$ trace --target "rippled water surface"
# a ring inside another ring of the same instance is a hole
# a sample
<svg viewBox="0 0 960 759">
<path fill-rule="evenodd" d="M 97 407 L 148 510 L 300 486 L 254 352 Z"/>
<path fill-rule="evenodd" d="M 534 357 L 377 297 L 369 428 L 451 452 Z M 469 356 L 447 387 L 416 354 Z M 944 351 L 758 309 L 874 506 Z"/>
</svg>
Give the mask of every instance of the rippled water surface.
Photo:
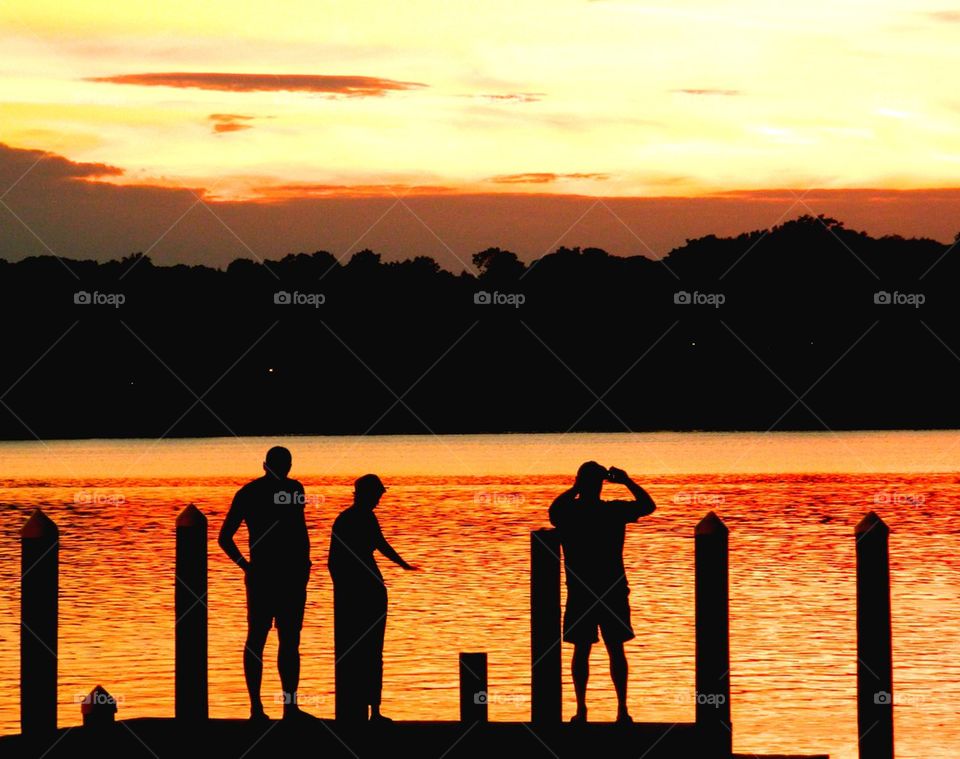
<svg viewBox="0 0 960 759">
<path fill-rule="evenodd" d="M 401 719 L 454 719 L 458 717 L 457 654 L 463 650 L 489 653 L 491 719 L 525 719 L 529 713 L 529 531 L 547 525 L 546 508 L 586 458 L 623 467 L 650 490 L 659 507 L 655 514 L 628 528 L 626 555 L 636 640 L 629 643 L 631 710 L 638 721 L 693 721 L 693 525 L 714 509 L 731 528 L 732 717 L 737 751 L 827 752 L 842 759 L 856 758 L 854 524 L 874 509 L 891 525 L 897 755 L 919 759 L 960 757 L 960 432 L 897 433 L 555 435 L 344 438 L 297 437 L 283 441 L 294 453 L 294 472 L 314 498 L 307 510 L 314 560 L 303 641 L 302 701 L 318 716 L 333 716 L 332 591 L 325 564 L 331 522 L 349 500 L 352 479 L 369 470 L 380 474 L 390 488 L 377 514 L 395 548 L 424 571 L 409 574 L 381 560 L 390 594 L 384 711 Z M 79 723 L 77 698 L 100 682 L 121 700 L 120 716 L 173 715 L 174 517 L 193 502 L 210 518 L 210 668 L 212 717 L 243 716 L 247 709 L 241 662 L 245 619 L 242 577 L 215 545 L 215 535 L 235 489 L 258 474 L 263 453 L 277 439 L 0 443 L 0 732 L 17 732 L 19 657 L 19 530 L 33 508 L 42 507 L 59 525 L 61 536 L 60 722 Z M 589 696 L 592 719 L 612 719 L 614 702 L 603 651 L 595 650 Z M 278 714 L 274 638 L 270 638 L 264 687 L 268 710 Z M 573 712 L 573 691 L 565 671 L 565 715 Z"/>
</svg>

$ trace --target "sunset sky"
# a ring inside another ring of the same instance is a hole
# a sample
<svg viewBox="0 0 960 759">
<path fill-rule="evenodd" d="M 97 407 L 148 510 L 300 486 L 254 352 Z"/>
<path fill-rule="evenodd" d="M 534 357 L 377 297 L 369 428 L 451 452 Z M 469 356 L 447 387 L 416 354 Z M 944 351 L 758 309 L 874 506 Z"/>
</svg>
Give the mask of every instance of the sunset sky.
<svg viewBox="0 0 960 759">
<path fill-rule="evenodd" d="M 158 4 L 57 0 L 1 0 L 0 7 L 0 195 L 16 182 L 0 207 L 0 256 L 15 258 L 26 245 L 52 248 L 86 236 L 39 212 L 59 180 L 147 186 L 150 198 L 110 190 L 95 205 L 101 214 L 146 212 L 164 190 L 191 188 L 198 197 L 252 223 L 254 206 L 300 203 L 305 199 L 351 199 L 341 214 L 324 205 L 312 234 L 269 235 L 272 243 L 337 248 L 381 213 L 374 200 L 427 198 L 457 211 L 437 212 L 438 224 L 416 218 L 446 249 L 496 243 L 458 230 L 448 216 L 463 213 L 464 196 L 533 194 L 556 223 L 540 236 L 517 236 L 513 245 L 538 255 L 591 205 L 584 198 L 636 198 L 639 217 L 621 202 L 609 235 L 628 234 L 619 252 L 655 252 L 705 231 L 731 232 L 776 223 L 784 211 L 840 213 L 874 233 L 899 232 L 951 239 L 960 226 L 954 193 L 933 193 L 949 202 L 924 215 L 926 192 L 960 187 L 960 101 L 954 75 L 960 68 L 960 11 L 936 0 L 790 0 L 679 0 L 657 3 L 622 0 L 492 0 L 483 4 L 412 0 L 405 2 L 166 2 Z M 730 229 L 705 228 L 693 208 L 718 195 L 735 198 L 737 214 L 721 213 Z M 805 209 L 783 188 L 822 190 L 826 206 Z M 684 213 L 652 206 L 650 198 L 701 198 Z M 106 241 L 110 255 L 148 247 L 154 240 Z M 48 151 L 58 171 L 30 169 L 38 157 L 21 149 Z M 384 243 L 409 254 L 414 239 L 398 233 Z M 843 190 L 917 190 L 880 199 Z M 569 211 L 543 194 L 580 198 Z M 499 210 L 489 227 L 508 229 Z M 170 255 L 198 258 L 199 252 L 179 249 Z M 270 249 L 265 258 L 291 251 Z"/>
</svg>

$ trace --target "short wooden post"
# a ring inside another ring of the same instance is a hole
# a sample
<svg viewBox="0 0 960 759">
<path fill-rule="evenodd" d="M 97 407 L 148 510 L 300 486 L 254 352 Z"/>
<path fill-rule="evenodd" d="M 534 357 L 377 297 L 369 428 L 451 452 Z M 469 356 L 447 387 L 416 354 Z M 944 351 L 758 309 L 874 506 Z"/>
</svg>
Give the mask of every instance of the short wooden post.
<svg viewBox="0 0 960 759">
<path fill-rule="evenodd" d="M 487 653 L 459 653 L 460 688 L 460 718 L 462 722 L 472 724 L 478 722 L 488 722 Z"/>
<path fill-rule="evenodd" d="M 695 528 L 695 609 L 696 655 L 696 726 L 704 742 L 705 756 L 729 756 L 732 751 L 732 732 L 730 698 L 729 611 L 729 573 L 728 528 L 714 512 L 710 512 Z"/>
<path fill-rule="evenodd" d="M 101 685 L 97 685 L 81 702 L 81 714 L 84 727 L 95 729 L 112 725 L 116 714 L 118 710 L 116 701 Z"/>
<path fill-rule="evenodd" d="M 532 659 L 531 718 L 534 723 L 558 723 L 562 721 L 561 666 L 560 559 L 561 548 L 559 534 L 555 529 L 542 529 L 531 532 L 531 655 Z"/>
<path fill-rule="evenodd" d="M 861 759 L 892 759 L 894 755 L 891 608 L 888 540 L 889 528 L 875 512 L 871 512 L 855 527 L 857 574 L 857 656 L 859 755 Z"/>
<path fill-rule="evenodd" d="M 56 524 L 39 509 L 35 509 L 21 531 L 21 642 L 20 675 L 21 705 L 21 733 L 26 736 L 41 736 L 55 732 L 57 727 L 58 620 L 59 533 Z"/>
<path fill-rule="evenodd" d="M 208 609 L 207 605 L 208 575 L 207 519 L 195 505 L 191 504 L 183 510 L 176 520 L 175 599 L 175 717 L 180 720 L 201 721 L 208 719 Z"/>
</svg>

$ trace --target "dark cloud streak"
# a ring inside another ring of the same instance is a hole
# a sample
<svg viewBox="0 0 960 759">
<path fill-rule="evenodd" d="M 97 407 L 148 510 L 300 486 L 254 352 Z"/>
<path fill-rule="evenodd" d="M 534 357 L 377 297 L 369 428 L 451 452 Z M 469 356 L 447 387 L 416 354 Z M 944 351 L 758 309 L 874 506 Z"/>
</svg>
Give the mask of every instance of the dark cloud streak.
<svg viewBox="0 0 960 759">
<path fill-rule="evenodd" d="M 119 75 L 87 78 L 92 82 L 145 86 L 154 86 L 236 92 L 289 91 L 321 93 L 351 97 L 376 97 L 385 95 L 389 92 L 418 89 L 428 86 L 422 83 L 401 81 L 376 77 L 358 76 L 285 74 L 258 74 L 207 72 L 158 72 Z"/>
</svg>

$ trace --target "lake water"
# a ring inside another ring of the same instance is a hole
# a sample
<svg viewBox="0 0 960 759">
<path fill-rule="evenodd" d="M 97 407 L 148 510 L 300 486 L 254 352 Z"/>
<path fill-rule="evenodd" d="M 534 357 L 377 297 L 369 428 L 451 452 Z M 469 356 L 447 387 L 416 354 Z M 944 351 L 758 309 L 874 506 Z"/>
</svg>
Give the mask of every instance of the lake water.
<svg viewBox="0 0 960 759">
<path fill-rule="evenodd" d="M 331 521 L 349 501 L 352 479 L 368 471 L 379 473 L 390 488 L 377 512 L 385 533 L 404 557 L 422 567 L 421 573 L 407 573 L 381 560 L 391 598 L 385 657 L 384 712 L 401 719 L 456 719 L 458 715 L 458 651 L 488 652 L 491 720 L 527 719 L 529 712 L 529 531 L 547 524 L 546 508 L 587 458 L 624 468 L 657 500 L 658 512 L 629 528 L 625 553 L 636 639 L 628 643 L 631 712 L 641 721 L 694 720 L 693 527 L 711 509 L 731 528 L 732 719 L 737 752 L 826 752 L 841 759 L 856 758 L 854 524 L 874 509 L 891 525 L 891 544 L 897 755 L 903 759 L 956 759 L 960 749 L 960 432 L 860 432 L 856 433 L 673 433 L 410 437 L 0 442 L 0 732 L 18 732 L 19 620 L 19 530 L 33 508 L 41 506 L 61 530 L 60 719 L 63 726 L 80 722 L 77 698 L 101 683 L 120 700 L 120 718 L 173 714 L 174 518 L 190 502 L 210 518 L 210 704 L 213 717 L 239 717 L 248 713 L 240 660 L 246 620 L 241 574 L 216 547 L 215 536 L 235 489 L 258 474 L 265 449 L 280 441 L 294 451 L 293 473 L 314 497 L 307 511 L 314 561 L 302 647 L 301 700 L 317 716 L 333 716 L 332 591 L 325 564 Z M 615 705 L 602 646 L 594 654 L 589 696 L 592 720 L 612 719 Z M 278 717 L 275 637 L 270 636 L 264 685 L 268 713 Z M 564 646 L 564 714 L 573 713 L 568 646 Z M 620 489 L 608 484 L 606 498 Z"/>
</svg>

